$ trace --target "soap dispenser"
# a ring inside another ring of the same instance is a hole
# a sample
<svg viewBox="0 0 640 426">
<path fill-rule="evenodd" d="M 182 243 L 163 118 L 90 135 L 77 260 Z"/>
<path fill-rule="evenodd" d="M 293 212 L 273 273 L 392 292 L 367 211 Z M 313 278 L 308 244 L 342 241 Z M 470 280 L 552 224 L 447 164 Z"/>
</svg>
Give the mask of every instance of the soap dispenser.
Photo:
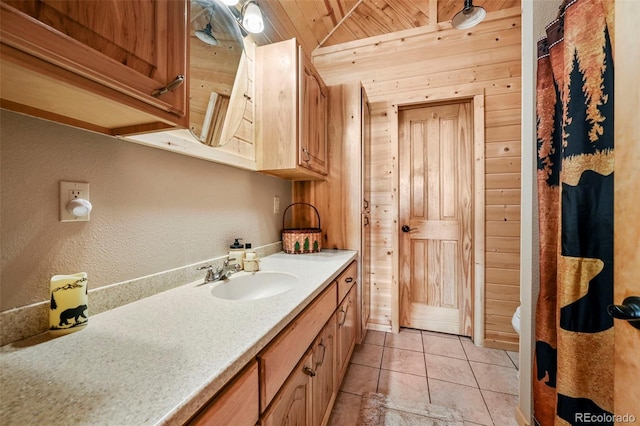
<svg viewBox="0 0 640 426">
<path fill-rule="evenodd" d="M 243 259 L 245 254 L 245 250 L 244 245 L 239 242 L 240 238 L 236 238 L 233 243 L 230 247 L 229 254 L 228 256 L 230 265 L 234 265 L 236 264 L 243 268 Z"/>
</svg>

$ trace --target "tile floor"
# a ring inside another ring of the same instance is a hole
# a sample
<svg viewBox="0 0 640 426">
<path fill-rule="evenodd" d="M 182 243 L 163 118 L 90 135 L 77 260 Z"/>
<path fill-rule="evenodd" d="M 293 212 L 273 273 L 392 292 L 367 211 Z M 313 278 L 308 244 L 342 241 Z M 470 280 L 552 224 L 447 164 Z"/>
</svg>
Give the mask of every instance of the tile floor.
<svg viewBox="0 0 640 426">
<path fill-rule="evenodd" d="M 426 401 L 436 405 L 457 409 L 463 416 L 466 425 L 489 425 L 504 426 L 517 425 L 514 415 L 517 402 L 518 383 L 517 376 L 518 354 L 514 352 L 476 347 L 469 338 L 403 328 L 399 334 L 369 330 L 363 343 L 356 346 L 329 422 L 329 426 L 356 426 L 361 394 L 368 392 L 378 392 L 408 400 Z"/>
</svg>

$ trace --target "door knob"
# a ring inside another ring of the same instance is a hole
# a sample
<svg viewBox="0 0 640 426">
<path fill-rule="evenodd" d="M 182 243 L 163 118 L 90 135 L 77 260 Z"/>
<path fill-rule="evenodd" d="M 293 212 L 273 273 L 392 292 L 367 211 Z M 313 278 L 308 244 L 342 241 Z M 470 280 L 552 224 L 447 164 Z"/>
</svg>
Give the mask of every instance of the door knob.
<svg viewBox="0 0 640 426">
<path fill-rule="evenodd" d="M 401 228 L 402 232 L 407 233 L 413 230 L 418 229 L 416 228 L 411 228 L 407 225 L 403 225 Z"/>
<path fill-rule="evenodd" d="M 607 308 L 608 313 L 614 318 L 628 321 L 633 327 L 640 329 L 640 297 L 636 296 L 631 296 L 624 299 L 622 305 L 609 305 Z"/>
</svg>

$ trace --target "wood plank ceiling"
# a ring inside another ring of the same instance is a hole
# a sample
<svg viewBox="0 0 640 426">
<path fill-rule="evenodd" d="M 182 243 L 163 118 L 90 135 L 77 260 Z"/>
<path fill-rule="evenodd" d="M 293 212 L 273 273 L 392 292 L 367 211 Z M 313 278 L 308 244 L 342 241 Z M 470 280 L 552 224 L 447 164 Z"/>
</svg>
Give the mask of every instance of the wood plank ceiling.
<svg viewBox="0 0 640 426">
<path fill-rule="evenodd" d="M 257 0 L 265 18 L 265 31 L 260 35 L 252 37 L 260 45 L 296 37 L 306 52 L 311 53 L 316 47 L 324 47 L 418 27 L 448 22 L 464 6 L 464 0 Z M 519 6 L 521 0 L 474 0 L 473 5 L 485 7 L 487 13 Z"/>
</svg>

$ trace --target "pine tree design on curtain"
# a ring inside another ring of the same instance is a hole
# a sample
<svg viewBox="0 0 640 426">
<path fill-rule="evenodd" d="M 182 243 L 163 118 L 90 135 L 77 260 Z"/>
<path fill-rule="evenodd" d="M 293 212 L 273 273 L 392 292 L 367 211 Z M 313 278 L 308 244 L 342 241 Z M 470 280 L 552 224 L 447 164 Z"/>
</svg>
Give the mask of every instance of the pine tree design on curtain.
<svg viewBox="0 0 640 426">
<path fill-rule="evenodd" d="M 575 0 L 566 7 L 561 18 L 547 27 L 547 37 L 538 43 L 537 115 L 538 185 L 540 228 L 540 294 L 536 308 L 536 335 L 534 375 L 534 419 L 540 426 L 588 424 L 588 416 L 613 414 L 613 322 L 605 309 L 613 300 L 613 68 L 612 43 L 607 22 L 613 22 L 602 0 Z M 603 417 L 602 425 L 614 423 Z"/>
</svg>

